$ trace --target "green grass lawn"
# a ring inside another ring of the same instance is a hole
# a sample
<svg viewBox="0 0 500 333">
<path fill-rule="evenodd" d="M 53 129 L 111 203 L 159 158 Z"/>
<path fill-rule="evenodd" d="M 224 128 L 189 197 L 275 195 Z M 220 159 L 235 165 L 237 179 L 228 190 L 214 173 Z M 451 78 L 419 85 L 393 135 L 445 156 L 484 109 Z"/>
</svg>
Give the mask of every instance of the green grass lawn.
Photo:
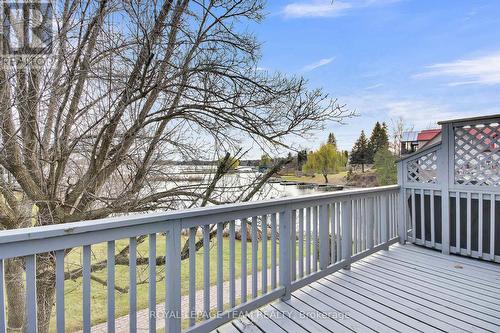
<svg viewBox="0 0 500 333">
<path fill-rule="evenodd" d="M 82 278 L 74 280 L 67 280 L 65 286 L 66 327 L 67 331 L 73 331 L 81 329 L 82 325 Z M 92 280 L 91 285 L 91 315 L 92 325 L 107 321 L 107 287 Z M 139 283 L 137 287 L 137 304 L 138 310 L 148 308 L 148 265 L 137 267 L 137 279 Z M 116 318 L 127 315 L 129 308 L 128 293 L 115 291 L 116 308 L 115 313 Z M 217 254 L 216 239 L 211 242 L 210 257 L 210 281 L 212 285 L 216 285 L 217 261 Z M 115 285 L 127 289 L 129 281 L 128 266 L 117 266 L 115 270 Z M 203 259 L 204 249 L 202 248 L 196 253 L 196 283 L 197 289 L 203 289 Z M 81 267 L 82 257 L 82 249 L 75 249 L 67 256 L 65 264 L 67 270 Z M 189 260 L 184 260 L 181 265 L 181 295 L 187 295 L 189 286 Z M 106 244 L 92 245 L 92 264 L 106 258 L 107 248 Z M 224 237 L 223 246 L 224 281 L 229 279 L 229 239 Z M 237 240 L 235 244 L 235 271 L 236 277 L 240 277 L 241 259 L 241 242 Z M 159 280 L 157 284 L 157 303 L 162 303 L 165 298 L 165 280 Z M 157 234 L 157 256 L 165 256 L 165 237 Z M 247 274 L 251 274 L 252 262 L 251 249 L 252 243 L 247 241 Z M 148 257 L 148 240 L 138 246 L 138 256 Z M 258 262 L 258 270 L 262 270 L 262 243 L 259 241 Z M 107 272 L 106 269 L 91 274 L 105 281 Z M 116 242 L 116 252 L 128 244 L 128 240 L 121 240 Z M 157 279 L 164 276 L 165 266 L 157 266 Z M 268 267 L 270 267 L 271 243 L 269 239 L 267 243 Z M 55 331 L 55 317 L 51 322 L 51 331 Z M 183 238 L 183 243 L 187 238 Z"/>
</svg>

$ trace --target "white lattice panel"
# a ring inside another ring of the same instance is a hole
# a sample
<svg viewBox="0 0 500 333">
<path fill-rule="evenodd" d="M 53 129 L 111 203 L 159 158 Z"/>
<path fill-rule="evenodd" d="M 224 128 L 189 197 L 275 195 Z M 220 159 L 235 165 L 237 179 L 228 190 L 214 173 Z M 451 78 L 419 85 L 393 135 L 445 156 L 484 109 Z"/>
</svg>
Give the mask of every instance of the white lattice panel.
<svg viewBox="0 0 500 333">
<path fill-rule="evenodd" d="M 500 127 L 498 122 L 494 123 L 470 125 L 459 127 L 455 127 L 454 131 L 455 145 L 454 163 L 455 177 L 455 184 L 482 186 L 500 186 Z"/>
<path fill-rule="evenodd" d="M 412 161 L 408 161 L 407 166 L 407 181 L 414 183 L 430 183 L 434 184 L 437 183 L 437 155 L 436 151 L 432 151 Z"/>
</svg>

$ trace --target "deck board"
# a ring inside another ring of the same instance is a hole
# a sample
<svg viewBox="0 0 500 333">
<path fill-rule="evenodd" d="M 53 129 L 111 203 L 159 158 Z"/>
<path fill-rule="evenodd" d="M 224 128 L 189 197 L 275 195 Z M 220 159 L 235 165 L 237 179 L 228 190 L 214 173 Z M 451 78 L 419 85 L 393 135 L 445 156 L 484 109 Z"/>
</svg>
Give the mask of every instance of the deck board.
<svg viewBox="0 0 500 333">
<path fill-rule="evenodd" d="M 453 324 L 459 323 L 473 324 L 483 328 L 484 322 L 492 322 L 496 325 L 500 325 L 499 313 L 483 307 L 473 306 L 465 302 L 459 302 L 455 299 L 438 297 L 430 293 L 424 293 L 414 288 L 407 287 L 402 284 L 395 285 L 393 281 L 380 277 L 375 274 L 365 275 L 365 271 L 355 270 L 356 273 L 350 275 L 356 280 L 358 280 L 368 286 L 370 284 L 390 293 L 396 295 L 402 299 L 406 299 L 411 302 L 410 305 L 414 304 L 418 305 L 417 310 L 430 310 L 445 314 L 444 321 Z M 434 312 L 429 315 L 434 317 Z M 355 283 L 351 279 L 351 283 Z M 487 323 L 485 326 L 489 326 Z"/>
<path fill-rule="evenodd" d="M 381 251 L 352 264 L 350 270 L 342 270 L 317 281 L 292 293 L 292 298 L 286 302 L 277 301 L 220 328 L 220 332 L 311 332 L 500 332 L 500 265 L 488 262 L 451 255 L 444 255 L 439 252 L 412 245 L 396 245 L 391 246 L 390 251 Z M 344 318 L 333 318 L 325 315 L 343 313 L 348 315 Z"/>
<path fill-rule="evenodd" d="M 500 278 L 500 277 L 490 276 L 482 273 L 478 275 L 478 272 L 472 268 L 467 266 L 461 265 L 457 261 L 457 263 L 446 261 L 439 258 L 438 260 L 429 260 L 420 256 L 411 254 L 410 258 L 408 254 L 401 251 L 392 251 L 388 252 L 384 251 L 376 254 L 385 258 L 389 258 L 413 264 L 418 267 L 426 268 L 434 270 L 434 271 L 449 274 L 452 276 L 470 278 L 471 273 L 475 275 L 475 280 L 485 284 L 495 286 Z"/>
</svg>

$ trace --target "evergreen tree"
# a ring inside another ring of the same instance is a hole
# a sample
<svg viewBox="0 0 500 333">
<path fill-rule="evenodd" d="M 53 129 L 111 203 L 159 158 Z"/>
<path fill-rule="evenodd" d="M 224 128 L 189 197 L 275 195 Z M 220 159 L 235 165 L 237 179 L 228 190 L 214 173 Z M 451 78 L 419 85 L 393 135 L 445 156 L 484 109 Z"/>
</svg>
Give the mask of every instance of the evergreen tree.
<svg viewBox="0 0 500 333">
<path fill-rule="evenodd" d="M 307 150 L 302 150 L 298 152 L 297 157 L 297 168 L 298 170 L 302 170 L 303 165 L 307 162 Z"/>
<path fill-rule="evenodd" d="M 331 144 L 335 147 L 337 147 L 337 143 L 334 133 L 329 133 L 327 141 L 327 144 Z"/>
<path fill-rule="evenodd" d="M 387 126 L 385 122 L 381 124 L 378 122 L 376 122 L 371 135 L 369 143 L 370 154 L 369 159 L 369 163 L 373 163 L 374 157 L 377 152 L 388 147 L 389 143 L 388 135 L 387 130 Z"/>
<path fill-rule="evenodd" d="M 370 163 L 371 153 L 370 145 L 364 132 L 365 131 L 361 131 L 360 137 L 359 137 L 354 146 L 351 153 L 351 159 L 350 163 L 356 165 L 362 165 L 362 172 L 365 172 L 364 165 Z"/>
<path fill-rule="evenodd" d="M 397 174 L 396 157 L 388 148 L 388 146 L 382 148 L 375 154 L 374 161 L 374 166 L 376 170 L 377 178 L 380 185 L 391 185 L 397 183 Z"/>
</svg>

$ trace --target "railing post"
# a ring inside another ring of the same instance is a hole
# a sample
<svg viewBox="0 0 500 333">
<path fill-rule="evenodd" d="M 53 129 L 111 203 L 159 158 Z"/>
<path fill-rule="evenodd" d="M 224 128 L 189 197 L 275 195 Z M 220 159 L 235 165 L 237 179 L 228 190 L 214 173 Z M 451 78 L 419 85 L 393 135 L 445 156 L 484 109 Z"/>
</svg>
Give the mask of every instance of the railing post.
<svg viewBox="0 0 500 333">
<path fill-rule="evenodd" d="M 173 221 L 171 230 L 167 233 L 166 246 L 166 264 L 165 268 L 166 274 L 166 293 L 165 326 L 169 333 L 181 333 L 181 260 L 180 256 L 181 250 L 180 242 L 181 238 L 181 220 L 177 220 Z"/>
<path fill-rule="evenodd" d="M 389 250 L 389 237 L 390 239 L 389 232 L 389 199 L 387 194 L 382 194 L 381 199 L 381 220 L 382 236 L 382 240 L 384 244 L 384 248 L 385 250 Z"/>
<path fill-rule="evenodd" d="M 324 204 L 319 207 L 319 240 L 320 242 L 319 246 L 320 250 L 319 256 L 320 262 L 320 270 L 326 269 L 329 263 L 329 255 L 330 251 L 329 246 L 330 242 L 329 235 L 328 212 L 328 204 Z M 333 238 L 333 231 L 332 236 Z"/>
<path fill-rule="evenodd" d="M 290 267 L 291 269 L 290 242 L 290 238 L 291 230 L 290 232 L 291 216 L 291 210 L 288 206 L 285 211 L 280 212 L 279 217 L 279 272 L 280 286 L 285 288 L 285 293 L 282 297 L 281 300 L 285 301 L 291 299 L 291 274 Z"/>
<path fill-rule="evenodd" d="M 400 187 L 400 192 L 398 198 L 398 204 L 397 219 L 398 217 L 397 226 L 397 230 L 399 238 L 399 244 L 405 244 L 407 239 L 407 233 L 406 208 L 405 210 L 406 204 L 406 199 L 405 176 L 405 161 L 399 161 L 398 166 L 398 172 L 397 176 L 398 180 L 398 184 Z"/>
<path fill-rule="evenodd" d="M 453 138 L 454 137 L 450 135 L 452 130 L 452 124 L 442 124 L 442 139 L 441 148 L 438 152 L 438 181 L 441 186 L 441 209 L 442 235 L 441 242 L 443 254 L 450 254 L 450 223 L 449 219 L 450 215 L 449 198 L 449 182 L 453 180 L 452 176 L 454 171 L 454 170 L 449 169 L 454 167 L 450 163 L 450 157 L 453 157 L 454 152 L 452 151 L 453 147 L 450 143 Z"/>
<path fill-rule="evenodd" d="M 345 264 L 344 269 L 350 269 L 351 265 L 352 247 L 352 202 L 349 198 L 347 201 L 341 201 L 342 227 L 342 259 L 346 261 L 346 266 Z"/>
</svg>

